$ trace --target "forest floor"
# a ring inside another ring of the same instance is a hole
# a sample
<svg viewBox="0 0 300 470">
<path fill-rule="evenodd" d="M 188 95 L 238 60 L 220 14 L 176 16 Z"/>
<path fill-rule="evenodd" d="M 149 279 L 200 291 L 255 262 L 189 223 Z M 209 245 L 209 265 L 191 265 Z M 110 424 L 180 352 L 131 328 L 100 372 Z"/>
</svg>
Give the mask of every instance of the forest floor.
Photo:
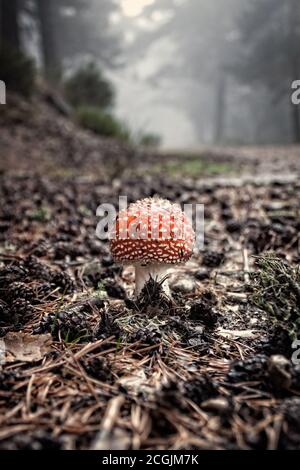
<svg viewBox="0 0 300 470">
<path fill-rule="evenodd" d="M 292 343 L 299 316 L 299 303 L 300 219 L 300 149 L 296 147 L 206 149 L 197 154 L 144 155 L 118 143 L 96 138 L 54 112 L 48 104 L 39 102 L 35 115 L 25 102 L 7 111 L 8 116 L 0 115 L 0 198 L 0 449 L 295 449 L 300 447 L 300 367 L 292 361 Z M 101 202 L 118 205 L 118 195 L 126 195 L 129 202 L 156 194 L 181 203 L 205 204 L 205 248 L 185 265 L 174 268 L 170 280 L 174 298 L 170 304 L 154 285 L 137 302 L 133 302 L 134 274 L 132 267 L 115 265 L 106 243 L 97 239 L 95 232 L 97 223 L 96 210 Z"/>
</svg>

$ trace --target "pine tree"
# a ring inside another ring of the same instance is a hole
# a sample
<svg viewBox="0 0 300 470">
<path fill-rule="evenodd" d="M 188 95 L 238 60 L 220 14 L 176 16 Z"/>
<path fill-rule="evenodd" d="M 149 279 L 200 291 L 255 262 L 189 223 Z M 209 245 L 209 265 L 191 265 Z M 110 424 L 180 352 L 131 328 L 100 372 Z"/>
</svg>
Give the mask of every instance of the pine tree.
<svg viewBox="0 0 300 470">
<path fill-rule="evenodd" d="M 300 57 L 299 53 L 300 33 L 300 5 L 298 0 L 254 0 L 247 4 L 237 23 L 240 47 L 232 68 L 234 74 L 240 82 L 257 87 L 263 87 L 273 95 L 274 102 L 281 102 L 285 100 L 286 106 L 290 107 L 291 125 L 291 133 L 295 142 L 300 142 L 300 120 L 298 107 L 290 103 L 291 83 L 300 77 Z"/>
<path fill-rule="evenodd" d="M 20 49 L 20 39 L 19 20 L 19 16 L 20 4 L 19 0 L 0 0 L 0 43 L 1 47 L 8 47 L 16 49 Z"/>
<path fill-rule="evenodd" d="M 40 26 L 42 50 L 46 77 L 55 80 L 60 76 L 65 64 L 73 66 L 76 61 L 80 62 L 82 58 L 91 58 L 111 64 L 117 52 L 118 38 L 109 33 L 109 19 L 110 15 L 115 9 L 117 4 L 112 0 L 36 0 L 37 14 Z"/>
</svg>

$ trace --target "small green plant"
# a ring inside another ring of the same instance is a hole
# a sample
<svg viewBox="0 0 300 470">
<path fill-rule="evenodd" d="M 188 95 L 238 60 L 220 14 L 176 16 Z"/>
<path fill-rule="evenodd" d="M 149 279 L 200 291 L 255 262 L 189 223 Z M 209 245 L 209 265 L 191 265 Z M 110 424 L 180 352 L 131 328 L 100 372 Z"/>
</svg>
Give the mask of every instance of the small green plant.
<svg viewBox="0 0 300 470">
<path fill-rule="evenodd" d="M 112 106 L 114 98 L 114 90 L 110 82 L 103 77 L 99 68 L 94 63 L 90 63 L 78 69 L 70 78 L 65 81 L 64 87 L 66 99 L 76 108 L 82 106 L 95 106 L 103 109 Z"/>
<path fill-rule="evenodd" d="M 87 334 L 77 335 L 73 333 L 68 330 L 64 336 L 64 338 L 63 339 L 66 344 L 71 345 L 75 345 L 81 342 L 83 339 L 88 338 L 89 338 L 89 335 Z"/>
<path fill-rule="evenodd" d="M 161 136 L 151 133 L 145 133 L 140 136 L 138 140 L 138 144 L 142 146 L 157 149 L 161 144 Z"/>
<path fill-rule="evenodd" d="M 101 282 L 99 282 L 97 286 L 96 295 L 98 297 L 101 299 L 107 299 L 108 296 L 107 293 L 106 289 L 103 283 Z"/>
<path fill-rule="evenodd" d="M 35 88 L 36 74 L 36 68 L 33 60 L 27 57 L 21 52 L 12 48 L 6 47 L 2 47 L 0 50 L 0 79 L 4 81 L 8 90 L 18 93 L 26 97 L 30 97 Z"/>
<path fill-rule="evenodd" d="M 76 113 L 76 117 L 79 124 L 83 127 L 99 135 L 109 137 L 114 137 L 124 141 L 129 142 L 130 140 L 130 132 L 127 128 L 125 124 L 120 121 L 111 114 L 100 109 L 95 107 L 80 107 Z"/>
<path fill-rule="evenodd" d="M 48 222 L 50 219 L 50 213 L 48 209 L 46 208 L 40 208 L 36 210 L 35 210 L 30 213 L 30 218 L 35 221 L 42 222 Z"/>
<path fill-rule="evenodd" d="M 211 176 L 217 176 L 230 173 L 234 169 L 230 163 L 224 162 L 217 163 L 204 160 L 200 158 L 190 159 L 185 159 L 183 156 L 181 159 L 171 160 L 157 164 L 152 167 L 152 172 L 157 173 L 165 172 L 168 175 L 173 176 L 182 175 L 190 177 Z"/>
<path fill-rule="evenodd" d="M 269 253 L 255 258 L 258 271 L 252 274 L 253 284 L 250 299 L 257 307 L 267 312 L 275 323 L 279 323 L 282 328 L 287 331 L 294 340 L 300 333 L 300 267 L 293 267 L 286 261 L 279 258 L 274 255 Z"/>
</svg>

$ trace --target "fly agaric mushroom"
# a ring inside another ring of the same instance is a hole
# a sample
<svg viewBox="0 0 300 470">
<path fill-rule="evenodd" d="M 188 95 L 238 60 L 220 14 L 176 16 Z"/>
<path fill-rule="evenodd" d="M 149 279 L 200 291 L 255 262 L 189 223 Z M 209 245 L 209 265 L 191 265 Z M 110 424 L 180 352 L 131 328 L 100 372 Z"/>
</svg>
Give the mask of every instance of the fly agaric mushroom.
<svg viewBox="0 0 300 470">
<path fill-rule="evenodd" d="M 150 277 L 162 284 L 164 292 L 168 295 L 170 294 L 167 278 L 170 265 L 185 262 L 191 257 L 193 249 L 195 237 L 194 231 L 190 222 L 178 204 L 159 198 L 155 197 L 141 200 L 131 204 L 128 208 L 121 211 L 117 217 L 114 228 L 110 234 L 110 247 L 113 258 L 117 261 L 135 265 L 135 280 L 136 284 L 135 291 L 137 297 Z"/>
</svg>

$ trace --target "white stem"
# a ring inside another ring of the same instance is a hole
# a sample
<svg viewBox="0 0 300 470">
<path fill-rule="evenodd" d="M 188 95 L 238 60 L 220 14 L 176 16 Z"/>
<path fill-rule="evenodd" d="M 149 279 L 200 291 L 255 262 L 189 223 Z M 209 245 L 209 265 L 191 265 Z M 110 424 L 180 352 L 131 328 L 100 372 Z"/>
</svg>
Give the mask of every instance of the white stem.
<svg viewBox="0 0 300 470">
<path fill-rule="evenodd" d="M 168 279 L 164 279 L 168 274 L 169 266 L 165 264 L 152 264 L 144 266 L 138 265 L 135 268 L 135 295 L 138 296 L 142 290 L 147 281 L 152 277 L 156 282 L 160 282 L 163 280 L 162 286 L 164 291 L 167 296 L 171 297 L 171 295 L 168 283 Z"/>
</svg>

